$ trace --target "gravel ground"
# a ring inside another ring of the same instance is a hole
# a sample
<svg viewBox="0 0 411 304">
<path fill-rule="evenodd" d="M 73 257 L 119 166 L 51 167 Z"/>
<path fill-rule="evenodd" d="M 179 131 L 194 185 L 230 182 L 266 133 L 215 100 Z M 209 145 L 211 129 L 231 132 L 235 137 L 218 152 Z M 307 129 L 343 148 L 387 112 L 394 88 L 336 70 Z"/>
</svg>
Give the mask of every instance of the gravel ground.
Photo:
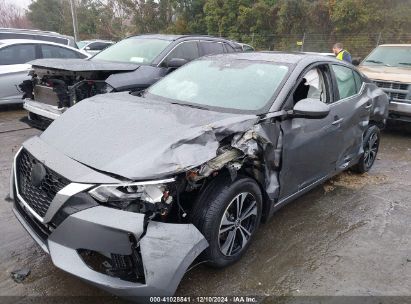
<svg viewBox="0 0 411 304">
<path fill-rule="evenodd" d="M 360 176 L 346 171 L 323 185 L 318 187 L 276 213 L 269 223 L 262 225 L 253 244 L 240 262 L 223 270 L 217 270 L 201 265 L 187 273 L 177 291 L 176 296 L 244 295 L 275 296 L 400 296 L 401 302 L 411 302 L 411 125 L 396 125 L 383 132 L 379 156 L 371 172 Z M 11 204 L 4 199 L 8 193 L 10 167 L 14 153 L 24 140 L 41 133 L 19 121 L 26 114 L 20 109 L 0 109 L 0 229 L 1 233 L 0 252 L 0 295 L 11 303 L 33 301 L 46 302 L 44 296 L 55 296 L 67 303 L 77 303 L 78 299 L 69 296 L 100 296 L 87 298 L 86 303 L 119 302 L 123 301 L 105 293 L 54 267 L 50 259 L 32 240 L 12 214 Z M 27 267 L 32 272 L 23 283 L 15 283 L 10 277 L 11 271 Z"/>
</svg>

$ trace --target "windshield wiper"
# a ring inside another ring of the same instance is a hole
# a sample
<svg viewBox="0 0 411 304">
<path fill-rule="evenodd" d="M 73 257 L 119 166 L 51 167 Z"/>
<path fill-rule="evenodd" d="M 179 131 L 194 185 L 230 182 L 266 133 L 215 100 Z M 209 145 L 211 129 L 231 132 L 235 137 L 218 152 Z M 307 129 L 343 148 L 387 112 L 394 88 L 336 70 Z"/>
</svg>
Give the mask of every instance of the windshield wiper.
<svg viewBox="0 0 411 304">
<path fill-rule="evenodd" d="M 367 60 L 364 62 L 377 63 L 375 64 L 380 64 L 384 65 L 388 67 L 390 67 L 392 66 L 381 61 L 373 60 Z"/>
<path fill-rule="evenodd" d="M 180 103 L 175 102 L 171 102 L 171 104 L 173 104 L 183 106 L 194 108 L 205 110 L 209 110 L 208 108 L 197 105 L 190 104 Z"/>
<path fill-rule="evenodd" d="M 405 65 L 411 66 L 411 63 L 407 62 L 403 63 L 400 63 L 398 64 Z"/>
</svg>

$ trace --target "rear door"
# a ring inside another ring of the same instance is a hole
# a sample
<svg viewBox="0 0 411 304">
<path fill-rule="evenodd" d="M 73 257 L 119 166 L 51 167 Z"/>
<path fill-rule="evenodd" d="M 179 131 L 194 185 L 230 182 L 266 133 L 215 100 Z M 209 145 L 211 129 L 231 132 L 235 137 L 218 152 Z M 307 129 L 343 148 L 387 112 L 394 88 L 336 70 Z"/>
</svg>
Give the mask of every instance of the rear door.
<svg viewBox="0 0 411 304">
<path fill-rule="evenodd" d="M 17 103 L 22 103 L 22 94 L 18 89 L 18 85 L 31 76 L 27 76 L 31 66 L 27 63 L 35 59 L 40 58 L 35 44 L 17 44 L 15 45 L 7 46 L 0 49 L 0 104 Z"/>
<path fill-rule="evenodd" d="M 71 49 L 53 45 L 47 44 L 42 44 L 40 45 L 41 49 L 42 58 L 69 58 L 73 59 L 77 58 L 81 58 L 83 59 L 87 57 L 87 56 Z"/>
<path fill-rule="evenodd" d="M 335 96 L 336 102 L 332 105 L 336 112 L 340 120 L 339 129 L 341 149 L 336 161 L 336 170 L 343 170 L 356 161 L 356 160 L 362 152 L 362 142 L 364 132 L 368 125 L 372 101 L 370 97 L 366 94 L 361 94 L 364 89 L 362 78 L 356 71 L 344 65 L 332 64 L 331 67 L 334 85 L 336 89 Z"/>
<path fill-rule="evenodd" d="M 200 56 L 211 55 L 217 54 L 221 54 L 225 52 L 223 42 L 215 41 L 200 40 Z"/>
</svg>

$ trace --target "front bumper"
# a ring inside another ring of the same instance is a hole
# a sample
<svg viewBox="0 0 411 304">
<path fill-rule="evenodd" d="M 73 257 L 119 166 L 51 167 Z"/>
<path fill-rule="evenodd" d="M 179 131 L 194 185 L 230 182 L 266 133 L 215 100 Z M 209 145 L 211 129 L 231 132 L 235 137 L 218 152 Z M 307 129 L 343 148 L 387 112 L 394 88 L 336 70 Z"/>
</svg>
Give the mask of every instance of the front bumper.
<svg viewBox="0 0 411 304">
<path fill-rule="evenodd" d="M 62 108 L 60 109 L 56 106 L 55 106 L 48 104 L 43 103 L 29 99 L 25 99 L 24 102 L 23 106 L 27 111 L 48 119 L 53 120 L 57 119 L 66 109 L 67 108 Z"/>
<path fill-rule="evenodd" d="M 404 121 L 411 122 L 411 104 L 409 103 L 404 103 L 391 101 L 389 105 L 389 118 L 393 120 L 400 120 Z"/>
<path fill-rule="evenodd" d="M 209 244 L 193 224 L 173 224 L 151 221 L 146 221 L 143 214 L 119 210 L 91 203 L 85 203 L 81 197 L 93 185 L 83 183 L 73 182 L 58 192 L 43 217 L 31 210 L 18 191 L 15 166 L 14 164 L 10 180 L 10 196 L 14 200 L 13 211 L 23 226 L 44 251 L 49 253 L 55 266 L 115 295 L 127 297 L 145 296 L 168 296 L 173 295 L 186 270 L 195 259 Z M 141 260 L 143 280 L 132 281 L 94 269 L 84 258 L 81 253 L 85 251 L 94 252 L 108 256 L 112 255 L 129 256 L 135 253 L 137 248 Z M 32 140 L 25 144 L 36 154 L 42 151 L 38 141 Z M 60 163 L 47 162 L 55 170 L 60 171 L 57 165 L 69 160 L 62 159 Z M 66 216 L 62 220 L 56 221 L 60 211 L 64 211 Z M 49 150 L 48 156 L 52 160 L 53 152 Z M 74 171 L 81 172 L 73 167 Z"/>
<path fill-rule="evenodd" d="M 173 295 L 186 270 L 194 260 L 208 245 L 203 235 L 191 224 L 171 224 L 159 222 L 150 222 L 144 231 L 144 215 L 99 206 L 83 210 L 67 217 L 46 239 L 37 232 L 30 221 L 24 217 L 30 216 L 21 212 L 21 208 L 15 205 L 13 210 L 17 218 L 32 237 L 50 256 L 55 266 L 115 295 L 127 297 L 144 296 L 168 296 Z M 145 283 L 137 283 L 127 281 L 95 271 L 87 265 L 80 255 L 79 250 L 86 250 L 123 255 L 131 255 L 130 236 L 134 236 L 139 242 L 145 278 Z M 19 204 L 17 200 L 14 204 Z"/>
</svg>

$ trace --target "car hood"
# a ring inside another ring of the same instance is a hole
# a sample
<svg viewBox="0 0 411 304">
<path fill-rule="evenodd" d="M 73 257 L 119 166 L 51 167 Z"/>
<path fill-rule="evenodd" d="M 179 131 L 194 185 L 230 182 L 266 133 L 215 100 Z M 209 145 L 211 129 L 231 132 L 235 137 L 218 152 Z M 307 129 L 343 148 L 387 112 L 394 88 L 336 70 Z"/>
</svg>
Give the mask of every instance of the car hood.
<svg viewBox="0 0 411 304">
<path fill-rule="evenodd" d="M 104 61 L 85 59 L 40 59 L 29 62 L 35 68 L 37 67 L 51 69 L 71 71 L 75 72 L 96 71 L 133 71 L 137 69 L 140 65 L 133 63 L 125 63 Z"/>
<path fill-rule="evenodd" d="M 111 94 L 97 95 L 89 99 L 84 100 L 69 109 L 58 119 L 51 124 L 41 136 L 42 140 L 67 156 L 81 163 L 94 169 L 124 177 L 133 180 L 145 180 L 166 177 L 198 166 L 215 157 L 218 148 L 222 139 L 232 134 L 247 131 L 258 121 L 258 117 L 254 115 L 234 114 L 210 111 L 133 96 L 127 93 L 113 93 Z"/>
<path fill-rule="evenodd" d="M 411 83 L 411 67 L 397 67 L 375 66 L 368 66 L 360 65 L 359 70 L 365 74 L 369 78 L 373 80 L 378 80 L 398 82 Z"/>
</svg>

